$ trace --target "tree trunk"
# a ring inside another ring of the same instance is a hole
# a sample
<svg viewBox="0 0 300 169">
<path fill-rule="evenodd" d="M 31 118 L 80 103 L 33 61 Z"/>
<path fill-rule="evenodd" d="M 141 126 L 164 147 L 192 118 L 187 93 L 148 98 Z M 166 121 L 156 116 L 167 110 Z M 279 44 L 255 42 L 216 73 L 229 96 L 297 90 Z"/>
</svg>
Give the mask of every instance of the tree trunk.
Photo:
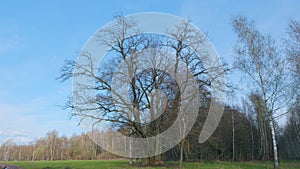
<svg viewBox="0 0 300 169">
<path fill-rule="evenodd" d="M 279 166 L 278 159 L 277 144 L 276 140 L 275 131 L 274 122 L 272 116 L 270 116 L 270 121 L 269 119 L 271 131 L 273 144 L 274 160 L 274 168 L 278 168 Z"/>
<path fill-rule="evenodd" d="M 232 150 L 232 161 L 236 160 L 235 159 L 235 132 L 234 117 L 234 112 L 232 112 L 232 147 L 233 145 Z"/>
<path fill-rule="evenodd" d="M 184 140 L 182 140 L 180 147 L 180 158 L 179 169 L 182 169 L 183 167 L 183 154 L 184 144 Z"/>
<path fill-rule="evenodd" d="M 251 160 L 254 160 L 254 134 L 253 133 L 252 120 L 250 124 L 251 130 Z"/>
<path fill-rule="evenodd" d="M 22 151 L 23 150 L 19 149 L 18 160 L 19 161 L 21 161 L 22 155 Z"/>
</svg>

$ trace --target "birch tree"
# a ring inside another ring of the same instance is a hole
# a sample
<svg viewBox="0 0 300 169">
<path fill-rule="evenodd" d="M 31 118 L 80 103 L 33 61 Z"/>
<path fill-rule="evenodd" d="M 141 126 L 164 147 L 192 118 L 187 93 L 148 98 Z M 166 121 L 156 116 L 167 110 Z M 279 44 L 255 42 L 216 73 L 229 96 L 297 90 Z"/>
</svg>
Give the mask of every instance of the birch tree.
<svg viewBox="0 0 300 169">
<path fill-rule="evenodd" d="M 235 62 L 235 67 L 243 73 L 243 76 L 247 76 L 251 81 L 252 90 L 257 90 L 259 95 L 263 100 L 263 112 L 267 117 L 268 121 L 271 131 L 273 147 L 274 163 L 274 168 L 278 168 L 278 156 L 276 135 L 275 128 L 275 123 L 274 116 L 286 104 L 284 96 L 288 86 L 287 82 L 285 78 L 285 60 L 280 56 L 277 48 L 276 48 L 274 40 L 268 35 L 264 35 L 257 30 L 253 22 L 254 21 L 249 21 L 244 17 L 238 16 L 233 19 L 232 23 L 234 32 L 237 34 L 238 39 L 237 44 L 235 50 L 237 56 Z"/>
</svg>

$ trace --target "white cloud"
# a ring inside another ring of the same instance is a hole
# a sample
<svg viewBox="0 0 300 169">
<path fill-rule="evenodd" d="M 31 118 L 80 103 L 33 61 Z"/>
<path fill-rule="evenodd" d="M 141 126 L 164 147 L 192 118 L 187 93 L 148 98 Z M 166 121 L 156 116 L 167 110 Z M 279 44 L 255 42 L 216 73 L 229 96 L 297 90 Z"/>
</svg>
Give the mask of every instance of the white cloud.
<svg viewBox="0 0 300 169">
<path fill-rule="evenodd" d="M 18 130 L 13 131 L 9 130 L 3 131 L 1 129 L 0 134 L 0 144 L 4 143 L 8 141 L 11 141 L 15 143 L 19 144 L 30 143 L 28 142 L 32 141 L 30 138 L 30 137 L 26 132 L 22 131 L 16 131 Z"/>
<path fill-rule="evenodd" d="M 45 136 L 47 132 L 56 129 L 60 134 L 70 136 L 74 133 L 78 133 L 82 131 L 77 125 L 76 119 L 68 120 L 68 115 L 63 109 L 62 111 L 60 107 L 56 107 L 53 103 L 49 101 L 50 97 L 37 97 L 29 102 L 20 104 L 8 104 L 0 103 L 0 123 L 1 127 L 0 134 L 0 145 L 7 140 L 12 140 L 13 142 L 21 144 L 30 142 L 37 138 Z"/>
<path fill-rule="evenodd" d="M 32 141 L 32 140 L 27 137 L 9 137 L 5 138 L 4 142 L 11 141 L 14 143 L 19 144 L 26 144 Z"/>
<path fill-rule="evenodd" d="M 19 131 L 12 131 L 11 134 L 11 136 L 23 137 L 29 135 L 25 132 Z"/>
<path fill-rule="evenodd" d="M 39 107 L 38 101 L 35 99 L 28 103 L 18 104 L 6 104 L 0 103 L 0 116 L 1 122 L 0 120 L 1 127 L 0 136 L 0 142 L 4 142 L 6 140 L 10 139 L 17 143 L 22 143 L 27 140 L 27 142 L 31 138 L 33 138 L 32 131 L 37 129 L 38 131 L 39 127 L 35 126 L 38 120 L 37 116 L 33 114 L 31 114 L 31 112 L 35 112 Z"/>
<path fill-rule="evenodd" d="M 19 131 L 13 131 L 7 130 L 9 131 L 0 131 L 0 136 L 13 136 L 11 137 L 24 136 L 22 137 L 29 135 L 25 132 Z"/>
</svg>

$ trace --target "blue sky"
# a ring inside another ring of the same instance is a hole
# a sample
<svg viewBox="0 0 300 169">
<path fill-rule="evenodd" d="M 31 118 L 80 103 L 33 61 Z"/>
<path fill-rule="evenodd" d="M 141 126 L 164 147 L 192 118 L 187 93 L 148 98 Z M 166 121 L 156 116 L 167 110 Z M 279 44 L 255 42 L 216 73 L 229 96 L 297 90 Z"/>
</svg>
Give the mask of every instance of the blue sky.
<svg viewBox="0 0 300 169">
<path fill-rule="evenodd" d="M 226 0 L 199 1 L 195 0 L 188 1 L 160 0 L 143 1 L 139 0 L 117 1 L 73 1 L 69 0 L 63 1 L 58 0 L 46 1 L 12 1 L 0 1 L 0 121 L 0 144 L 9 138 L 18 143 L 25 143 L 45 135 L 49 131 L 55 129 L 62 135 L 70 136 L 74 133 L 82 133 L 81 128 L 76 126 L 76 119 L 69 120 L 69 113 L 61 108 L 72 89 L 71 82 L 60 83 L 55 79 L 59 74 L 59 70 L 65 59 L 74 58 L 89 37 L 98 29 L 105 24 L 111 21 L 115 13 L 121 11 L 126 15 L 144 12 L 160 12 L 169 13 L 184 18 L 190 18 L 194 24 L 207 33 L 219 54 L 228 62 L 232 61 L 233 55 L 232 48 L 235 43 L 236 38 L 233 32 L 230 23 L 231 18 L 236 15 L 243 15 L 256 21 L 257 27 L 263 32 L 269 33 L 277 40 L 281 40 L 285 33 L 289 19 L 296 19 L 300 20 L 299 1 L 286 0 L 260 1 L 256 0 L 243 2 Z M 239 77 L 235 77 L 233 81 L 237 81 Z"/>
</svg>

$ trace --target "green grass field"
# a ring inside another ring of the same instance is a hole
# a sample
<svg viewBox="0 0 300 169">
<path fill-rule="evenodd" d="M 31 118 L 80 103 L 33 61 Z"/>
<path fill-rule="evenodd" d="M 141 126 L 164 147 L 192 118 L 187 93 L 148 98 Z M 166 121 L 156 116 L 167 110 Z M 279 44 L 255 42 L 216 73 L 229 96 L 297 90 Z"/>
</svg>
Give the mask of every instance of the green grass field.
<svg viewBox="0 0 300 169">
<path fill-rule="evenodd" d="M 137 169 L 142 168 L 137 166 L 130 166 L 126 160 L 99 160 L 83 161 L 77 160 L 79 161 L 41 161 L 19 162 L 8 162 L 8 164 L 15 164 L 20 166 L 26 169 Z M 273 167 L 271 162 L 184 162 L 184 169 L 272 169 Z M 280 169 L 300 169 L 300 162 L 282 162 Z M 148 169 L 174 169 L 178 168 L 178 163 L 167 162 L 165 167 L 142 167 Z"/>
</svg>

